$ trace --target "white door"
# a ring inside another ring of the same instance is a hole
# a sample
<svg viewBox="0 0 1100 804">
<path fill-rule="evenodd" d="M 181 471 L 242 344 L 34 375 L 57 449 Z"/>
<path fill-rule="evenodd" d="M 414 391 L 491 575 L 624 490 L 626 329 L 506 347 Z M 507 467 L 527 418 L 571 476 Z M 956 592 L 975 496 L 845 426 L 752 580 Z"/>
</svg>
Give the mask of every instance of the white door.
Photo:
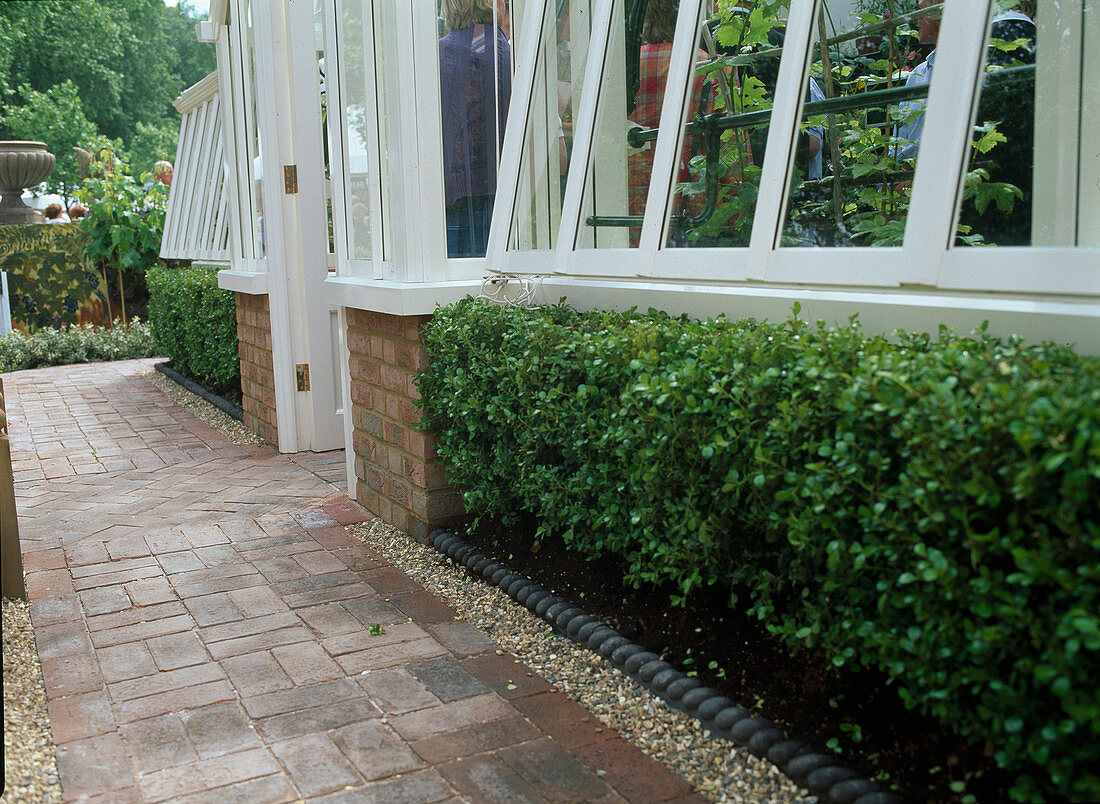
<svg viewBox="0 0 1100 804">
<path fill-rule="evenodd" d="M 290 62 L 288 78 L 293 115 L 294 166 L 289 177 L 284 169 L 284 185 L 297 181 L 297 256 L 289 249 L 286 276 L 292 338 L 297 342 L 293 350 L 301 362 L 294 365 L 298 450 L 321 451 L 344 447 L 343 404 L 341 385 L 338 310 L 325 302 L 324 282 L 335 262 L 331 250 L 322 112 L 323 29 L 314 3 L 290 2 L 285 5 Z M 295 187 L 289 186 L 283 189 L 289 194 Z"/>
<path fill-rule="evenodd" d="M 298 191 L 306 193 L 300 201 L 303 256 L 300 299 L 309 346 L 309 387 L 312 427 L 309 449 L 315 451 L 340 449 L 344 446 L 342 381 L 338 357 L 341 353 L 339 309 L 324 302 L 324 281 L 335 266 L 329 217 L 330 208 L 322 109 L 324 42 L 322 15 L 317 3 L 293 2 L 289 4 L 289 30 L 294 38 L 292 44 L 295 103 L 295 117 L 301 121 L 295 133 L 298 144 Z"/>
</svg>

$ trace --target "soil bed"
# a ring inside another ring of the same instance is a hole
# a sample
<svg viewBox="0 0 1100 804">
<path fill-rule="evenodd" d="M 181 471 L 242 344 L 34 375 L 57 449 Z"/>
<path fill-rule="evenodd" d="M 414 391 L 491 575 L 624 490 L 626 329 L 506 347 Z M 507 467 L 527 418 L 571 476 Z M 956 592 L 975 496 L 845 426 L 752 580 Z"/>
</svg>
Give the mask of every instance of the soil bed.
<svg viewBox="0 0 1100 804">
<path fill-rule="evenodd" d="M 1013 778 L 997 768 L 992 756 L 993 745 L 972 746 L 935 721 L 905 708 L 883 674 L 876 671 L 837 671 L 821 654 L 809 650 L 794 654 L 766 633 L 761 624 L 728 607 L 728 592 L 712 589 L 692 595 L 682 608 L 669 604 L 671 589 L 635 590 L 615 582 L 624 572 L 616 559 L 589 560 L 566 549 L 558 538 L 548 538 L 532 550 L 533 525 L 504 526 L 483 520 L 472 535 L 456 529 L 467 543 L 578 606 L 596 618 L 747 708 L 755 708 L 793 739 L 802 740 L 820 751 L 839 750 L 841 764 L 912 801 L 961 802 L 1004 801 Z"/>
</svg>

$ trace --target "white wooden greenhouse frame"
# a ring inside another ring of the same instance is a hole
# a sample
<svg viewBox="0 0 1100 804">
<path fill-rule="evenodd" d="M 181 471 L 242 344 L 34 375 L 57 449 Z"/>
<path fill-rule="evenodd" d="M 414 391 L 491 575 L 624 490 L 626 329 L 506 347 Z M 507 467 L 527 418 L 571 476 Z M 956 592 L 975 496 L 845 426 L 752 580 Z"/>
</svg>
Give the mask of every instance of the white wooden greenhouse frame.
<svg viewBox="0 0 1100 804">
<path fill-rule="evenodd" d="M 796 301 L 804 318 L 843 321 L 855 313 L 868 331 L 935 330 L 940 324 L 967 331 L 987 320 L 992 333 L 1075 343 L 1082 353 L 1100 354 L 1100 166 L 1094 136 L 1100 129 L 1100 102 L 1087 55 L 1100 53 L 1100 7 L 1095 0 L 1039 3 L 1036 97 L 1034 245 L 977 248 L 952 246 L 971 129 L 982 78 L 991 0 L 947 0 L 903 242 L 894 248 L 792 248 L 779 246 L 819 0 L 791 0 L 750 243 L 744 248 L 665 248 L 679 141 L 704 3 L 681 2 L 645 211 L 637 248 L 584 248 L 577 245 L 585 214 L 584 186 L 601 94 L 615 90 L 621 77 L 606 69 L 623 0 L 570 3 L 584 77 L 574 116 L 572 155 L 558 210 L 539 207 L 553 228 L 553 248 L 521 239 L 511 223 L 533 183 L 530 159 L 556 142 L 546 94 L 551 57 L 546 18 L 554 18 L 557 0 L 511 0 L 512 90 L 486 258 L 451 259 L 446 255 L 437 4 L 426 0 L 216 0 L 199 37 L 218 43 L 217 96 L 188 112 L 178 165 L 200 164 L 191 194 L 217 183 L 209 119 L 201 128 L 191 119 L 220 102 L 226 196 L 203 207 L 229 210 L 223 288 L 270 297 L 281 450 L 347 447 L 352 475 L 351 417 L 339 417 L 351 405 L 345 312 L 351 308 L 401 316 L 427 315 L 441 305 L 481 291 L 487 277 L 533 277 L 541 302 L 565 297 L 576 307 L 655 307 L 676 313 L 785 318 Z M 169 215 L 172 254 L 215 259 L 208 225 Z M 318 68 L 323 65 L 328 121 L 328 178 L 323 154 Z M 312 365 L 312 393 L 294 391 L 295 366 Z M 368 211 L 365 227 L 349 233 L 353 202 Z M 333 248 L 329 249 L 329 198 Z"/>
<path fill-rule="evenodd" d="M 227 161 L 224 156 L 217 73 L 212 73 L 180 96 L 173 104 L 183 117 L 174 168 L 180 179 L 171 187 L 161 247 L 161 256 L 168 259 L 187 259 L 228 264 L 230 260 L 229 245 L 229 194 L 225 192 L 225 173 Z"/>
</svg>

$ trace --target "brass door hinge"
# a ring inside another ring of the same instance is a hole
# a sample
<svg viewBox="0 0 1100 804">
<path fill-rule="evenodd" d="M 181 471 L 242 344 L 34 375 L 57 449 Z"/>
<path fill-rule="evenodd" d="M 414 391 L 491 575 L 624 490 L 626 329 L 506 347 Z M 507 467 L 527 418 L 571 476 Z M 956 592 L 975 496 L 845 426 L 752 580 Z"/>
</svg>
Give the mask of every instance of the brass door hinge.
<svg viewBox="0 0 1100 804">
<path fill-rule="evenodd" d="M 298 184 L 297 169 L 296 165 L 283 165 L 284 177 L 285 193 L 289 195 L 298 193 Z"/>
<path fill-rule="evenodd" d="M 296 364 L 297 390 L 300 391 L 310 391 L 310 381 L 309 364 Z"/>
</svg>

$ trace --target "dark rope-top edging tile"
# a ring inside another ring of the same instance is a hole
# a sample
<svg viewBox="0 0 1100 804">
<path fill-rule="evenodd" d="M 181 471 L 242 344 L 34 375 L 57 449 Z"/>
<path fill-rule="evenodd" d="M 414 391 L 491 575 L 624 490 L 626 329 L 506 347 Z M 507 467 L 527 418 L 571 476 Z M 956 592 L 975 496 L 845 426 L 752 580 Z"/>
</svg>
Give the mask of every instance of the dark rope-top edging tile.
<svg viewBox="0 0 1100 804">
<path fill-rule="evenodd" d="M 901 799 L 895 794 L 881 790 L 875 782 L 858 777 L 856 773 L 838 764 L 833 756 L 816 752 L 800 741 L 787 739 L 771 721 L 758 716 L 679 670 L 589 615 L 583 610 L 472 548 L 450 531 L 436 530 L 429 537 L 429 543 L 436 549 L 481 578 L 499 587 L 515 600 L 547 622 L 559 633 L 597 653 L 674 708 L 698 720 L 706 729 L 771 762 L 795 783 L 808 789 L 827 804 L 900 804 Z"/>
<path fill-rule="evenodd" d="M 171 368 L 164 362 L 153 364 L 156 370 L 186 389 L 210 403 L 237 421 L 243 421 L 243 410 L 222 397 L 213 393 Z"/>
</svg>

